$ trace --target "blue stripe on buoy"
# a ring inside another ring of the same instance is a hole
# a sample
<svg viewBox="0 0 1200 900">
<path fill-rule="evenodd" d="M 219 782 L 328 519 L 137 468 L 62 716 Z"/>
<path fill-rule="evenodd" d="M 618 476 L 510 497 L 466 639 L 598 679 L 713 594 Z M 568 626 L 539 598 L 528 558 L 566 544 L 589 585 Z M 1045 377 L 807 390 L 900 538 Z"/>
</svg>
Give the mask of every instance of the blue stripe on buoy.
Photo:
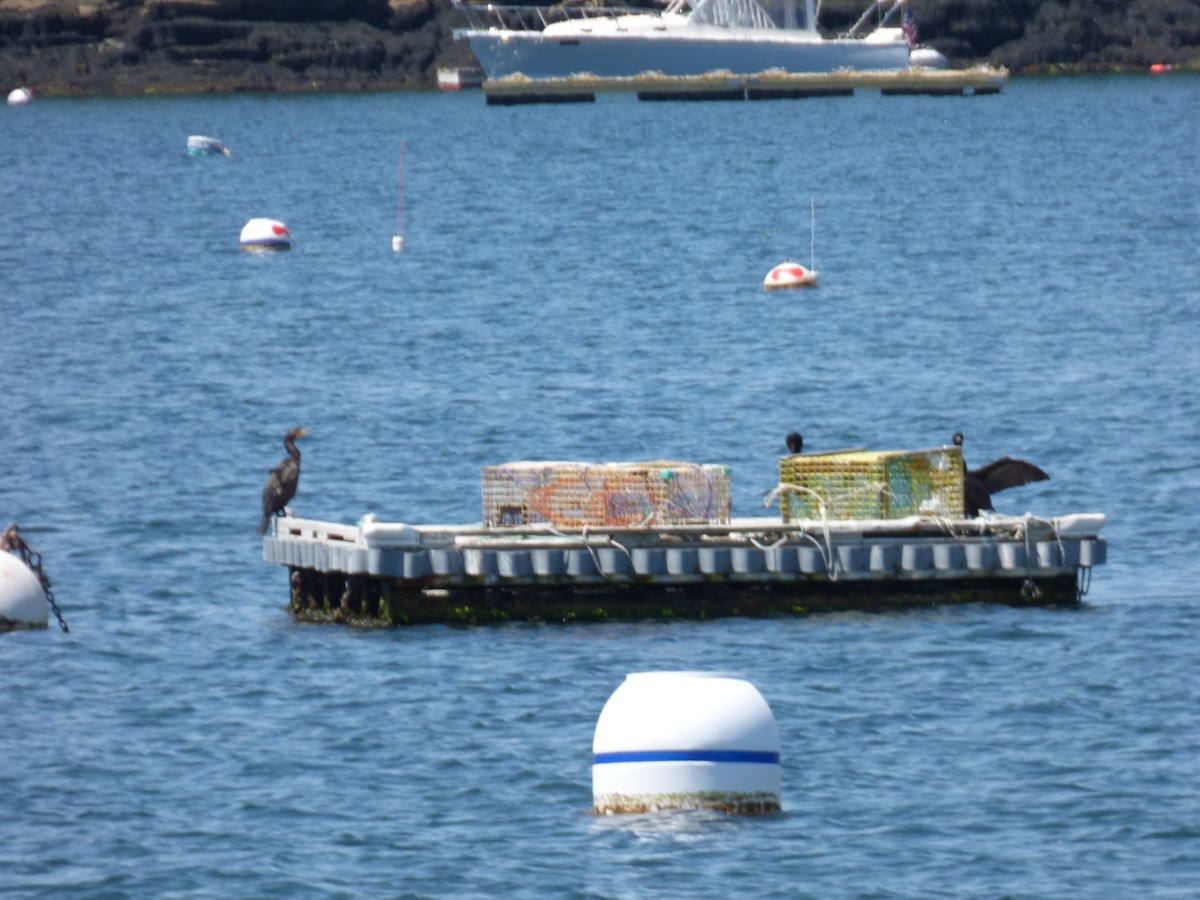
<svg viewBox="0 0 1200 900">
<path fill-rule="evenodd" d="M 666 762 L 685 761 L 730 763 L 780 764 L 780 756 L 779 752 L 731 750 L 662 750 L 660 751 L 634 751 L 599 753 L 594 755 L 594 764 L 650 762 Z"/>
</svg>

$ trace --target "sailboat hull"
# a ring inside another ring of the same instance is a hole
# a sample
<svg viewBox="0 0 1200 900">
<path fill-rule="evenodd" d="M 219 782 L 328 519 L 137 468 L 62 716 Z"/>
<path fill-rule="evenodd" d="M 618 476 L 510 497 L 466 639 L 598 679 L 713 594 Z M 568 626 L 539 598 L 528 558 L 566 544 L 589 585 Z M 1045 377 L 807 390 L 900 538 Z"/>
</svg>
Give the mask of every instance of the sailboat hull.
<svg viewBox="0 0 1200 900">
<path fill-rule="evenodd" d="M 908 65 L 908 49 L 906 43 L 840 39 L 827 40 L 804 33 L 771 32 L 690 26 L 686 30 L 643 33 L 561 33 L 548 36 L 541 32 L 470 30 L 457 33 L 467 40 L 489 79 L 499 79 L 519 74 L 532 79 L 567 78 L 577 74 L 610 79 L 653 73 L 671 77 L 699 76 L 720 71 L 743 75 L 775 70 L 791 73 L 830 73 L 843 69 L 866 70 L 905 69 Z"/>
</svg>

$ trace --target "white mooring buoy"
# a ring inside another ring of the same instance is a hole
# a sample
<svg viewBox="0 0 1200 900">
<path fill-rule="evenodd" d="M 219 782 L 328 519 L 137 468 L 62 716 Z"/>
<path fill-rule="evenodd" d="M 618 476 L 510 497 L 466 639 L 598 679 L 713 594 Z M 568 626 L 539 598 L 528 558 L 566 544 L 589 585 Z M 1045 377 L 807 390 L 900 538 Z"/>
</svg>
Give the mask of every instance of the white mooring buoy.
<svg viewBox="0 0 1200 900">
<path fill-rule="evenodd" d="M 646 672 L 629 674 L 605 704 L 596 726 L 593 744 L 593 804 L 596 815 L 651 812 L 674 809 L 715 809 L 737 814 L 773 813 L 781 809 L 780 739 L 774 717 L 764 698 L 751 683 L 739 674 L 694 672 Z"/>
<path fill-rule="evenodd" d="M 7 97 L 7 104 L 10 106 L 21 106 L 29 104 L 33 98 L 32 91 L 24 87 L 19 87 L 12 90 Z"/>
<path fill-rule="evenodd" d="M 909 65 L 913 68 L 947 69 L 949 65 L 945 56 L 933 48 L 918 46 L 909 50 Z"/>
<path fill-rule="evenodd" d="M 291 246 L 290 234 L 286 226 L 282 222 L 267 218 L 255 218 L 248 221 L 241 231 L 240 240 L 242 249 L 250 251 L 283 250 L 290 250 Z"/>
<path fill-rule="evenodd" d="M 0 630 L 35 628 L 46 628 L 48 619 L 48 605 L 45 592 L 35 573 L 21 560 L 8 552 L 0 552 Z"/>
<path fill-rule="evenodd" d="M 188 154 L 192 156 L 211 156 L 215 155 L 230 156 L 230 151 L 222 142 L 215 138 L 201 135 L 189 135 L 186 144 Z"/>
</svg>

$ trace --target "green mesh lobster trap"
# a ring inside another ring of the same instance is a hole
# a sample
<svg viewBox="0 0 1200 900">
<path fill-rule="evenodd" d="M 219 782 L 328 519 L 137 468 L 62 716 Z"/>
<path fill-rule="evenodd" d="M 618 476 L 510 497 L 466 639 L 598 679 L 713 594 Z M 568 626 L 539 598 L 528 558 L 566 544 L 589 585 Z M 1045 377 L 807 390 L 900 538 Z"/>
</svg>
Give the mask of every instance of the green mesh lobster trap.
<svg viewBox="0 0 1200 900">
<path fill-rule="evenodd" d="M 961 451 L 957 446 L 919 451 L 840 451 L 835 453 L 793 455 L 780 458 L 780 505 L 782 519 L 787 522 L 827 518 L 841 520 L 892 519 L 921 515 L 961 517 L 963 510 L 963 476 Z"/>
</svg>

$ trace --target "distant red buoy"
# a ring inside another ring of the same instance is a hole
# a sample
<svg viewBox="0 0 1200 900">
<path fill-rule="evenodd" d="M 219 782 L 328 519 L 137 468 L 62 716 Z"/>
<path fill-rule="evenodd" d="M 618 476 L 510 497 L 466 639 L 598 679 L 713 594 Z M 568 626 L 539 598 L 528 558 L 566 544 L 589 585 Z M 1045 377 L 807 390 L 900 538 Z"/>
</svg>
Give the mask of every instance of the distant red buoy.
<svg viewBox="0 0 1200 900">
<path fill-rule="evenodd" d="M 771 290 L 814 287 L 818 286 L 818 273 L 799 264 L 791 261 L 786 261 L 772 268 L 764 279 L 763 290 Z"/>
<path fill-rule="evenodd" d="M 1170 72 L 1173 68 L 1171 64 L 1156 63 L 1150 66 L 1150 70 L 1151 74 L 1159 75 Z"/>
</svg>

